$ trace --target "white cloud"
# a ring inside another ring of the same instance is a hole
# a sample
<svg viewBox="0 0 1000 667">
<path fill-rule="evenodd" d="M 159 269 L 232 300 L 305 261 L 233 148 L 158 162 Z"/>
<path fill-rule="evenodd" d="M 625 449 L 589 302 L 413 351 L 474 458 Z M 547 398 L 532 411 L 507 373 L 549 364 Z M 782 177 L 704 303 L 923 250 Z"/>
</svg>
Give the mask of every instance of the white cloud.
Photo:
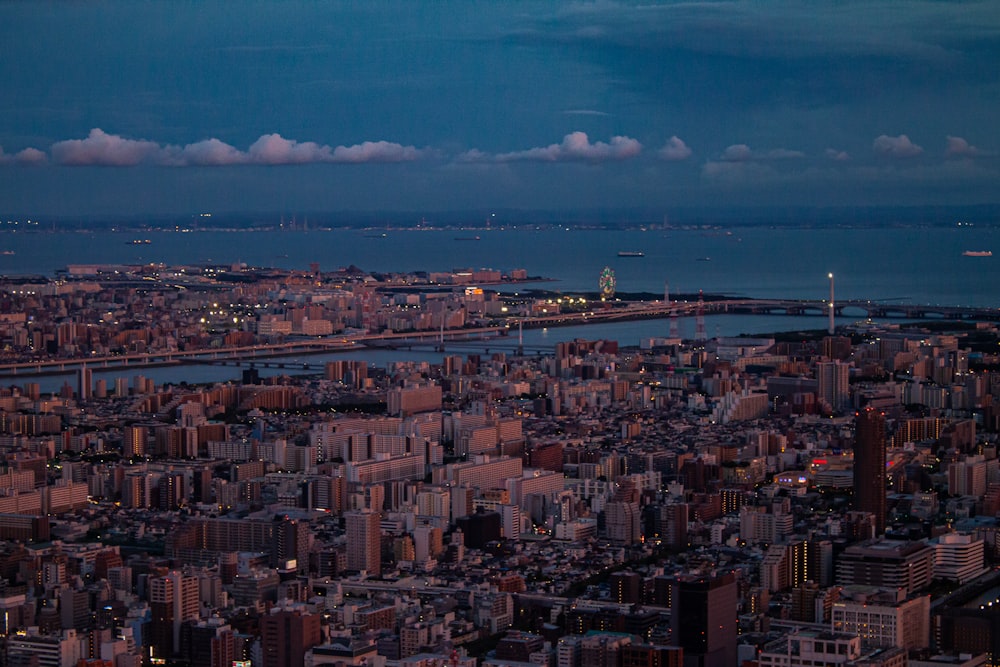
<svg viewBox="0 0 1000 667">
<path fill-rule="evenodd" d="M 20 151 L 13 156 L 15 162 L 22 165 L 40 165 L 48 162 L 48 157 L 46 153 L 33 147 L 29 147 Z"/>
<path fill-rule="evenodd" d="M 499 161 L 515 161 L 519 160 L 536 161 L 586 161 L 597 162 L 615 160 L 623 160 L 635 157 L 641 152 L 642 146 L 639 141 L 625 136 L 613 136 L 609 143 L 599 142 L 591 143 L 586 133 L 578 131 L 566 135 L 561 143 L 497 155 L 495 159 Z"/>
<path fill-rule="evenodd" d="M 796 159 L 804 157 L 804 152 L 781 148 L 777 149 L 773 149 L 769 151 L 763 157 L 763 159 L 777 160 Z"/>
<path fill-rule="evenodd" d="M 976 147 L 971 145 L 964 138 L 952 136 L 946 136 L 946 144 L 945 157 L 972 157 L 981 156 L 982 152 Z"/>
<path fill-rule="evenodd" d="M 753 158 L 753 153 L 749 146 L 745 144 L 735 144 L 727 147 L 722 153 L 721 158 L 724 161 L 734 162 L 747 161 Z"/>
<path fill-rule="evenodd" d="M 283 138 L 280 134 L 275 133 L 262 136 L 249 147 L 248 152 L 252 163 L 267 165 L 278 165 L 301 164 L 332 161 L 332 149 L 328 146 L 322 146 L 314 142 L 300 142 Z"/>
<path fill-rule="evenodd" d="M 133 166 L 145 163 L 155 163 L 163 159 L 163 150 L 159 144 L 151 141 L 126 139 L 117 135 L 111 135 L 98 128 L 93 128 L 87 138 L 61 141 L 52 145 L 51 152 L 54 161 L 59 164 L 75 166 Z"/>
<path fill-rule="evenodd" d="M 824 153 L 825 156 L 830 159 L 835 161 L 842 162 L 850 160 L 849 154 L 845 151 L 832 148 L 827 148 Z"/>
<path fill-rule="evenodd" d="M 22 150 L 14 154 L 6 154 L 1 146 L 0 149 L 0 165 L 18 164 L 27 166 L 44 164 L 48 160 L 48 156 L 42 151 L 31 147 Z"/>
<path fill-rule="evenodd" d="M 412 161 L 425 156 L 428 151 L 387 141 L 364 142 L 356 145 L 332 147 L 309 141 L 301 142 L 285 138 L 276 133 L 261 135 L 245 152 L 214 137 L 183 146 L 161 145 L 153 141 L 129 139 L 94 128 L 85 139 L 60 141 L 52 145 L 52 157 L 57 164 L 75 166 L 105 166 L 126 167 L 146 164 L 150 165 L 182 167 L 186 166 L 271 165 L 290 165 L 324 163 L 352 163 Z M 17 156 L 22 163 L 38 163 L 44 152 L 30 153 L 36 149 L 27 149 Z"/>
<path fill-rule="evenodd" d="M 426 152 L 411 146 L 404 146 L 397 143 L 382 141 L 366 142 L 348 147 L 339 145 L 334 151 L 330 161 L 349 163 L 376 162 L 401 162 L 417 160 Z"/>
<path fill-rule="evenodd" d="M 208 166 L 218 166 L 238 164 L 246 164 L 249 160 L 248 155 L 232 146 L 214 138 L 186 145 L 177 156 L 179 165 Z"/>
<path fill-rule="evenodd" d="M 569 109 L 561 112 L 566 115 L 594 116 L 607 117 L 611 115 L 609 113 L 597 110 L 587 109 Z"/>
<path fill-rule="evenodd" d="M 492 156 L 491 155 L 478 149 L 470 149 L 456 156 L 455 161 L 461 163 L 478 163 L 492 161 Z"/>
<path fill-rule="evenodd" d="M 664 146 L 657 152 L 662 159 L 669 161 L 681 161 L 686 159 L 692 155 L 692 151 L 685 143 L 685 142 L 676 136 L 671 136 Z"/>
<path fill-rule="evenodd" d="M 752 150 L 747 144 L 735 144 L 727 147 L 720 156 L 720 160 L 727 162 L 740 162 L 795 159 L 805 157 L 803 152 L 782 148 L 773 149 L 764 153 Z"/>
<path fill-rule="evenodd" d="M 889 157 L 898 158 L 908 158 L 915 157 L 923 153 L 923 148 L 911 141 L 907 135 L 903 134 L 893 137 L 883 134 L 876 138 L 873 143 L 873 149 L 877 154 Z"/>
</svg>

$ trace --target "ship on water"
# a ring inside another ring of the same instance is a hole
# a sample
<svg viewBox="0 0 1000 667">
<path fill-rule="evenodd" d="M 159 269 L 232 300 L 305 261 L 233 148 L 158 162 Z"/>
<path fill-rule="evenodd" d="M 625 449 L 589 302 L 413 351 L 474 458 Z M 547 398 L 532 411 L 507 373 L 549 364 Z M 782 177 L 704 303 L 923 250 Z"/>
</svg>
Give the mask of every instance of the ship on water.
<svg viewBox="0 0 1000 667">
<path fill-rule="evenodd" d="M 620 257 L 633 257 L 640 258 L 645 256 L 643 251 L 620 251 L 616 254 Z"/>
<path fill-rule="evenodd" d="M 967 257 L 992 257 L 993 254 L 991 250 L 965 250 L 962 254 Z"/>
</svg>

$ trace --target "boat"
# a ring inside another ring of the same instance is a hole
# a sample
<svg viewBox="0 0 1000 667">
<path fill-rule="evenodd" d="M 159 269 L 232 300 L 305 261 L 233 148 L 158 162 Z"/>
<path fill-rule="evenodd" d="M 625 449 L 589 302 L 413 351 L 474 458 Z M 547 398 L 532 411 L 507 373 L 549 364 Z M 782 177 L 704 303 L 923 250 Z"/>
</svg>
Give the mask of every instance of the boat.
<svg viewBox="0 0 1000 667">
<path fill-rule="evenodd" d="M 125 243 L 129 245 L 147 245 L 152 242 L 148 239 L 134 239 Z"/>
<path fill-rule="evenodd" d="M 706 256 L 707 257 L 701 257 L 697 258 L 697 261 L 711 261 L 711 258 Z"/>
<path fill-rule="evenodd" d="M 992 251 L 988 250 L 977 251 L 971 250 L 965 250 L 962 254 L 967 257 L 990 257 L 993 255 Z"/>
<path fill-rule="evenodd" d="M 634 257 L 639 258 L 644 257 L 644 252 L 640 251 L 620 251 L 616 254 L 620 257 Z"/>
<path fill-rule="evenodd" d="M 4 255 L 5 256 L 10 256 L 15 254 L 15 251 L 11 250 L 3 250 L 0 254 Z"/>
<path fill-rule="evenodd" d="M 364 236 L 367 238 L 387 238 L 387 234 L 386 233 L 382 233 L 380 234 L 365 234 Z"/>
<path fill-rule="evenodd" d="M 477 235 L 478 236 L 458 236 L 454 237 L 454 240 L 459 241 L 477 241 L 481 240 L 481 237 Z"/>
</svg>

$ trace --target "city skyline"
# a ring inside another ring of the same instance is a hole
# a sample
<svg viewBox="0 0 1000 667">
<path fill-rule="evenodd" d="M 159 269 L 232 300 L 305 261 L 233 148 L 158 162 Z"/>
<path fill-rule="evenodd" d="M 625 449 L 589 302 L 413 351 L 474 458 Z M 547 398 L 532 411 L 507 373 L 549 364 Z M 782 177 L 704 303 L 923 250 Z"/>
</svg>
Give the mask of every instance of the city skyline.
<svg viewBox="0 0 1000 667">
<path fill-rule="evenodd" d="M 113 2 L 100 5 L 6 4 L 0 10 L 5 57 L 0 72 L 7 96 L 0 132 L 0 200 L 8 211 L 40 215 L 119 215 L 311 210 L 600 209 L 643 206 L 669 213 L 680 206 L 970 205 L 993 203 L 1000 180 L 993 129 L 997 123 L 995 58 L 997 17 L 987 3 L 847 3 L 818 9 L 780 3 L 705 3 L 438 4 L 433 6 L 272 4 L 170 6 Z"/>
</svg>

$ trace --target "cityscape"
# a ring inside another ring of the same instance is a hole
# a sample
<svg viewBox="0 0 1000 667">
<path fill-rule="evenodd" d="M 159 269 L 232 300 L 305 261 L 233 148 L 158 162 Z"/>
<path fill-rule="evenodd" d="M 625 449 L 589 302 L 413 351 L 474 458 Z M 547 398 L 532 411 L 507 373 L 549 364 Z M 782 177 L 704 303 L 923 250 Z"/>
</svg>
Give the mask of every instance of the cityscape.
<svg viewBox="0 0 1000 667">
<path fill-rule="evenodd" d="M 975 319 L 928 321 L 920 308 L 909 323 L 836 325 L 834 298 L 800 307 L 804 330 L 765 337 L 707 337 L 705 321 L 724 308 L 775 306 L 773 301 L 717 298 L 626 300 L 615 294 L 611 268 L 595 278 L 593 294 L 557 296 L 499 291 L 545 280 L 521 268 L 376 274 L 356 269 L 290 271 L 239 266 L 69 265 L 51 278 L 3 282 L 2 509 L 4 654 L 9 665 L 492 665 L 888 665 L 991 664 L 998 639 L 1000 470 L 997 452 L 1000 330 L 974 308 Z M 578 338 L 526 349 L 523 328 L 578 322 L 652 317 L 664 333 L 631 344 Z M 190 369 L 208 365 L 239 379 L 189 385 Z M 411 358 L 376 366 L 363 356 L 405 354 Z M 695 320 L 694 338 L 677 337 L 680 318 Z"/>
<path fill-rule="evenodd" d="M 1000 74 L 1000 11 L 987 0 L 806 3 L 643 0 L 364 2 L 167 2 L 35 0 L 0 6 L 0 667 L 1000 667 L 1000 254 Z"/>
</svg>

